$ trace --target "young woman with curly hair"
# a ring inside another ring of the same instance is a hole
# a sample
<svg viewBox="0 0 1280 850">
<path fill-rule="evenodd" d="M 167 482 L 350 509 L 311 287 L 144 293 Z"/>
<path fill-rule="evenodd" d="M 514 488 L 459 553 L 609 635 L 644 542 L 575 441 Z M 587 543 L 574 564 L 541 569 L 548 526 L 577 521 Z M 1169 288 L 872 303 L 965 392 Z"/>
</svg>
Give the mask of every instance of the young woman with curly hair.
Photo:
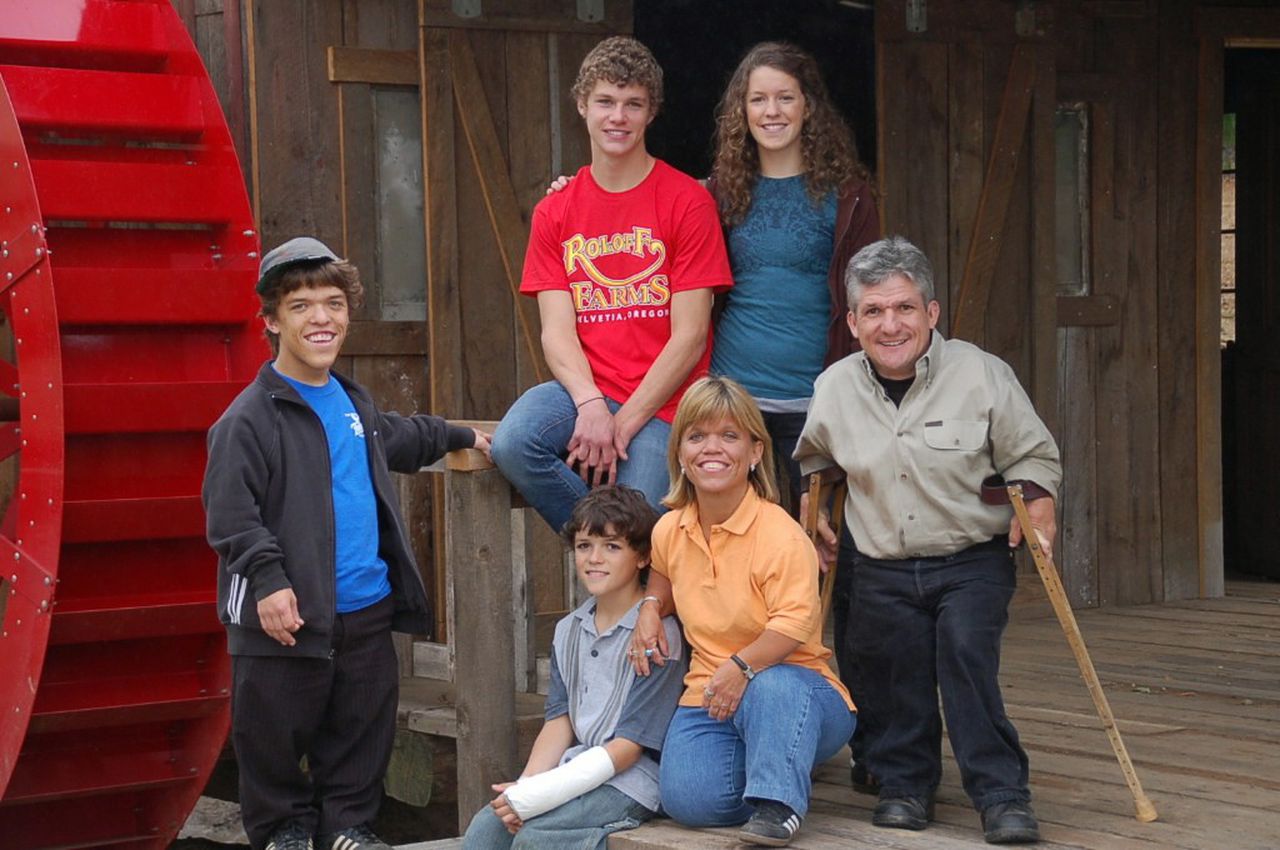
<svg viewBox="0 0 1280 850">
<path fill-rule="evenodd" d="M 716 328 L 711 372 L 732 377 L 746 387 L 763 411 L 776 456 L 784 461 L 790 479 L 791 511 L 797 511 L 801 475 L 791 456 L 804 422 L 814 380 L 824 367 L 854 351 L 855 344 L 844 320 L 848 309 L 842 271 L 855 252 L 880 237 L 879 219 L 867 169 L 859 162 L 853 137 L 832 103 L 814 57 L 792 44 L 766 41 L 749 49 L 733 74 L 718 106 L 714 166 L 709 185 L 726 231 L 735 286 L 725 297 Z"/>
<path fill-rule="evenodd" d="M 718 106 L 715 161 L 709 187 L 716 200 L 726 235 L 735 285 L 724 297 L 716 325 L 711 370 L 742 383 L 761 409 L 780 474 L 786 466 L 792 515 L 798 514 L 802 475 L 792 455 L 802 430 L 816 377 L 825 367 L 851 353 L 856 347 L 845 318 L 848 308 L 844 271 L 855 252 L 880 238 L 879 219 L 867 169 L 859 161 L 851 133 L 833 105 L 813 56 L 793 45 L 769 41 L 752 47 L 739 63 Z M 842 682 L 864 709 L 851 741 L 851 777 L 855 789 L 873 794 L 879 789 L 865 762 L 866 740 L 876 727 L 872 705 L 848 642 L 848 613 L 853 594 L 852 539 L 842 539 L 835 591 L 833 641 Z"/>
</svg>

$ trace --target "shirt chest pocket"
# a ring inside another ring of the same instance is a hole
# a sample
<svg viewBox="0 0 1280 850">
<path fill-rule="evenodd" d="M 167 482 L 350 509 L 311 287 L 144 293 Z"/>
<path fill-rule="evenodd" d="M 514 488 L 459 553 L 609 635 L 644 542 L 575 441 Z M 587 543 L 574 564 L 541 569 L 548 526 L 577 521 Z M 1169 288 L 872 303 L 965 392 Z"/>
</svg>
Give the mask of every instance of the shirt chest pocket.
<svg viewBox="0 0 1280 850">
<path fill-rule="evenodd" d="M 981 450 L 987 443 L 988 422 L 979 420 L 946 419 L 926 422 L 924 428 L 924 440 L 927 445 L 937 450 L 971 452 Z"/>
</svg>

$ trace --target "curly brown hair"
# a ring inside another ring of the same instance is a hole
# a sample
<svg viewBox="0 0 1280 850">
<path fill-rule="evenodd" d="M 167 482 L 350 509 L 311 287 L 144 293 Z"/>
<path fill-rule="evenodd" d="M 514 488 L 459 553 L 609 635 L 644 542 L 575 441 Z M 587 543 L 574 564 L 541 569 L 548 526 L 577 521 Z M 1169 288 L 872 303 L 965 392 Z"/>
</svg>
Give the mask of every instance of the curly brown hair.
<svg viewBox="0 0 1280 850">
<path fill-rule="evenodd" d="M 332 286 L 341 290 L 346 297 L 349 309 L 353 311 L 364 305 L 364 287 L 356 267 L 346 260 L 333 261 L 321 259 L 297 261 L 284 266 L 272 276 L 259 294 L 260 304 L 259 315 L 265 318 L 276 317 L 282 298 L 299 289 Z M 264 332 L 274 354 L 278 354 L 279 336 L 268 329 Z"/>
<path fill-rule="evenodd" d="M 727 227 L 740 223 L 749 209 L 753 190 L 760 173 L 758 148 L 749 130 L 746 113 L 746 99 L 750 74 L 755 68 L 768 67 L 786 73 L 799 83 L 806 109 L 801 134 L 801 144 L 807 193 L 815 203 L 828 193 L 856 178 L 869 184 L 870 172 L 859 160 L 854 139 L 846 123 L 833 105 L 815 59 L 797 46 L 783 42 L 763 42 L 752 47 L 743 58 L 728 83 L 717 109 L 715 153 L 713 171 L 716 198 L 722 222 Z"/>
<path fill-rule="evenodd" d="M 604 39 L 591 50 L 584 59 L 570 93 L 578 103 L 584 103 L 597 82 L 602 79 L 617 86 L 640 85 L 647 89 L 650 101 L 651 114 L 657 115 L 663 99 L 663 72 L 652 52 L 642 43 L 630 37 L 616 36 Z"/>
</svg>

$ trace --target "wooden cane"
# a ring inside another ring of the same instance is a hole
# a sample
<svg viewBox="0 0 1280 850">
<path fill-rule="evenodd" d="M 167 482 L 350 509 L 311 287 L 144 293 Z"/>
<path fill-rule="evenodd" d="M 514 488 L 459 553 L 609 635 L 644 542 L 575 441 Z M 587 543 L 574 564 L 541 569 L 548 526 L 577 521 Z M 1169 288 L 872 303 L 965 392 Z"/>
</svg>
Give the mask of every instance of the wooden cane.
<svg viewBox="0 0 1280 850">
<path fill-rule="evenodd" d="M 845 478 L 834 479 L 833 469 L 812 473 L 809 477 L 808 503 L 803 525 L 816 550 L 819 546 L 818 522 L 820 515 L 822 492 L 826 483 L 836 481 L 832 497 L 830 525 L 836 535 L 838 552 L 839 540 L 843 524 L 843 504 L 846 493 Z M 830 564 L 821 588 L 820 597 L 820 622 L 825 625 L 832 605 L 838 557 Z"/>
<path fill-rule="evenodd" d="M 1038 534 L 1027 511 L 1021 484 L 1009 484 L 1006 489 L 1022 532 L 1055 613 L 1064 632 L 1135 803 L 1137 820 L 1152 823 L 1158 816 L 1155 807 L 1144 791 L 1120 734 L 1110 707 L 1084 642 L 1055 565 L 1044 551 Z"/>
</svg>

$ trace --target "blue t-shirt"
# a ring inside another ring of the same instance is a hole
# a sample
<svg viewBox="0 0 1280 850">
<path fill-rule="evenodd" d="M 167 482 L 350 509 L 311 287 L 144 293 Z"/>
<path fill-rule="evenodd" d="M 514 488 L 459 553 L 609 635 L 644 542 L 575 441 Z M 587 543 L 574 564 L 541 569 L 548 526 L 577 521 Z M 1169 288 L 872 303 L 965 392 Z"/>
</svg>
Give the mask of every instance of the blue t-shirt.
<svg viewBox="0 0 1280 850">
<path fill-rule="evenodd" d="M 785 178 L 759 177 L 753 190 L 751 206 L 742 222 L 730 230 L 728 244 L 734 282 L 716 328 L 711 370 L 739 381 L 757 400 L 802 401 L 811 398 L 814 380 L 822 370 L 826 352 L 830 296 L 827 280 L 832 255 L 837 207 L 836 192 L 831 192 L 815 206 L 807 194 L 803 174 Z M 786 410 L 786 405 L 765 405 L 763 409 Z M 806 409 L 801 402 L 796 412 Z"/>
<path fill-rule="evenodd" d="M 331 374 L 325 386 L 311 386 L 281 375 L 311 407 L 323 424 L 329 448 L 335 539 L 336 611 L 344 614 L 363 609 L 385 598 L 391 590 L 386 562 L 378 556 L 379 538 L 376 503 L 369 466 L 364 428 L 351 400 L 342 386 Z"/>
</svg>

